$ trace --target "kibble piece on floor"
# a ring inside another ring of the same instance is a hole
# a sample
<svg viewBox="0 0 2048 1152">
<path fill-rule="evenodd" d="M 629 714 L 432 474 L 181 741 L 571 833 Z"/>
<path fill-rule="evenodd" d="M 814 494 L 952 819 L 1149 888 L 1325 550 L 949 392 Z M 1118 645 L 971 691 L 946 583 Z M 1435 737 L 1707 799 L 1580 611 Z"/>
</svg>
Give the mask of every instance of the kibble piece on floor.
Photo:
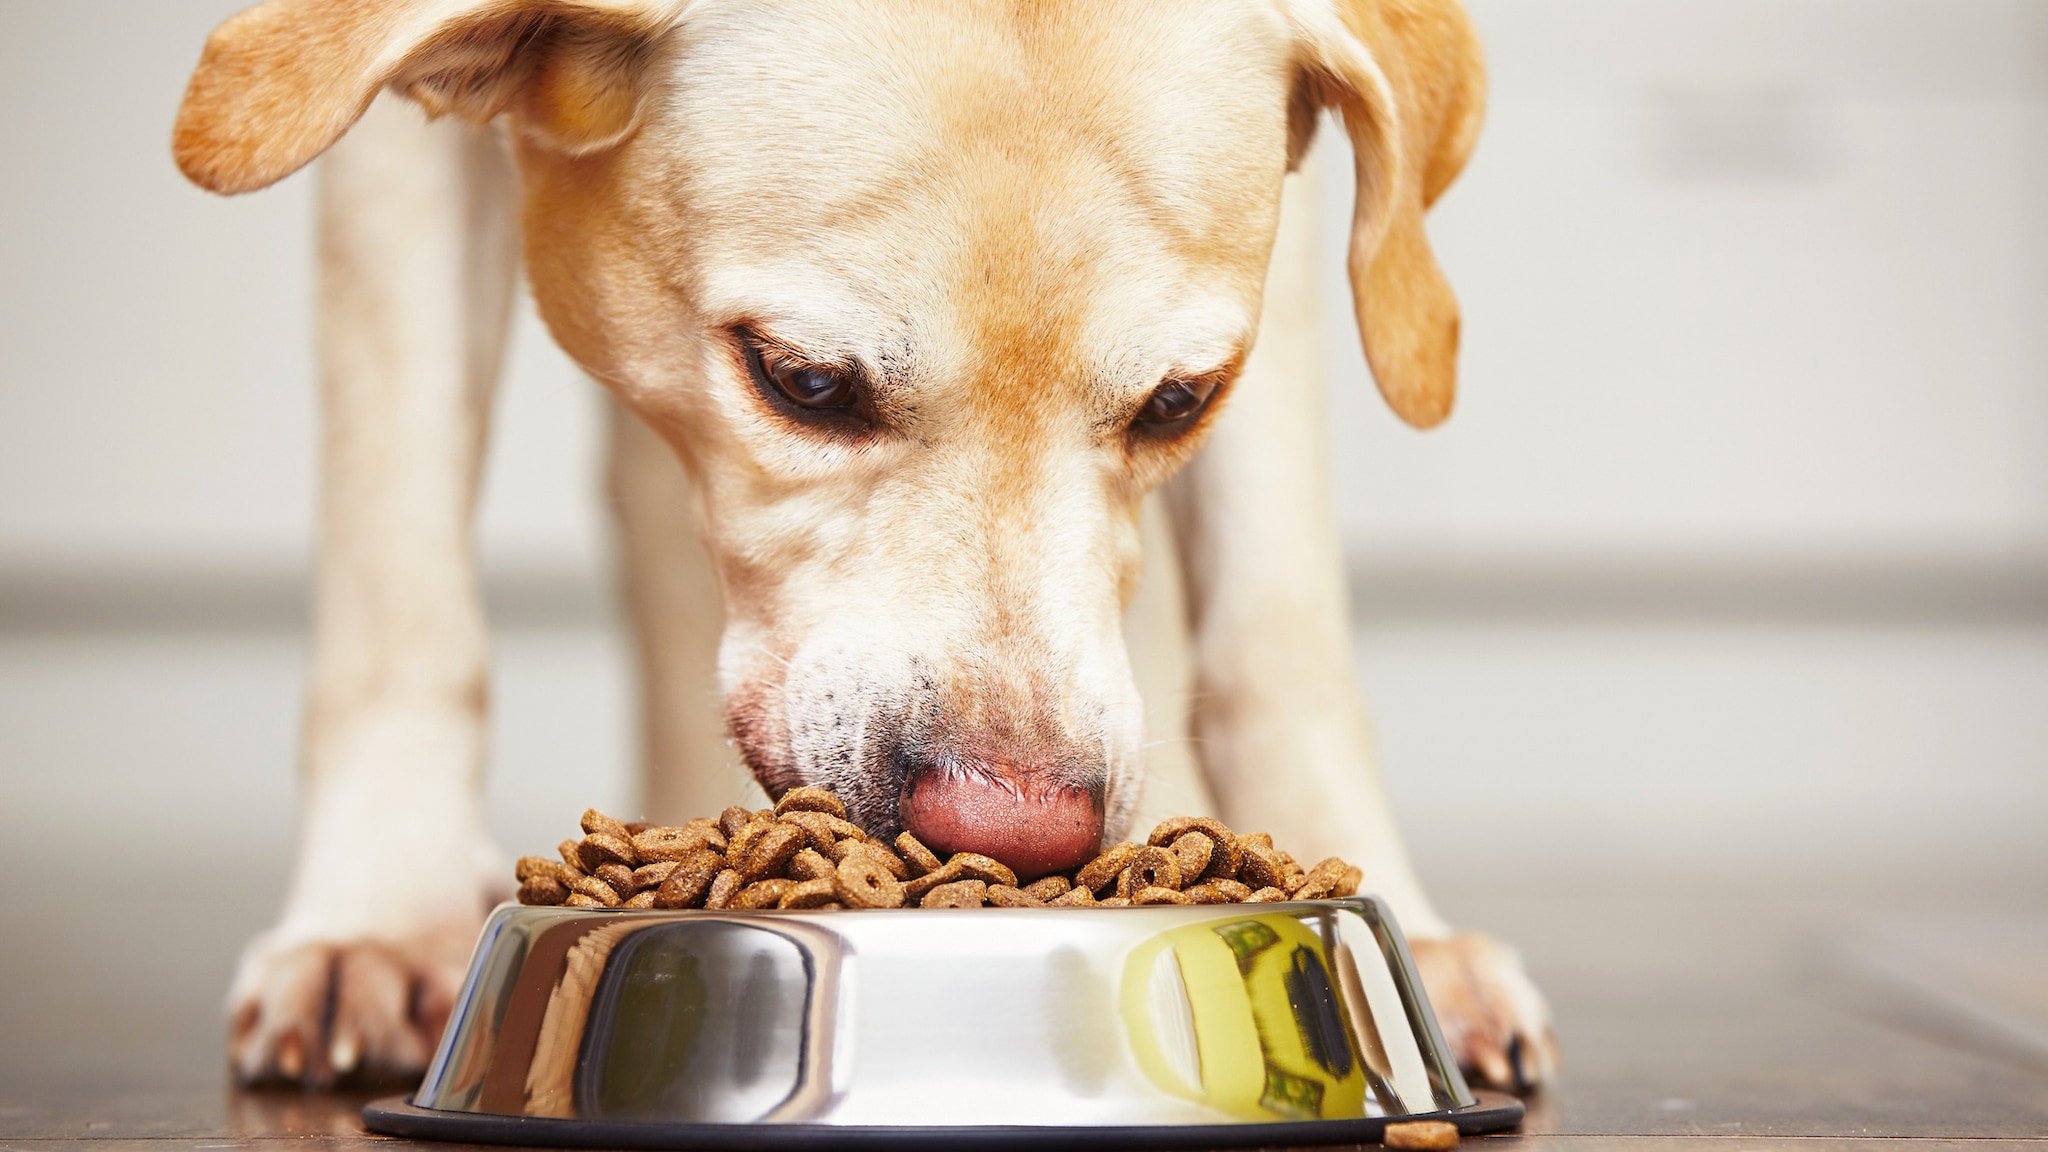
<svg viewBox="0 0 2048 1152">
<path fill-rule="evenodd" d="M 1454 1123 L 1443 1121 L 1404 1121 L 1389 1123 L 1384 1130 L 1383 1143 L 1388 1149 L 1441 1150 L 1457 1148 L 1459 1142 L 1459 1131 Z"/>
</svg>

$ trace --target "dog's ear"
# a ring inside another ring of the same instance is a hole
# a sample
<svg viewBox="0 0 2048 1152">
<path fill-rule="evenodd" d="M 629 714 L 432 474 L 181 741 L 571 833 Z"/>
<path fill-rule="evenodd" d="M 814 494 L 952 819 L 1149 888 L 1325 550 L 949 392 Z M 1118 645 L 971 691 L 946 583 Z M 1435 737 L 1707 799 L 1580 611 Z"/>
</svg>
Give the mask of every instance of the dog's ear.
<svg viewBox="0 0 2048 1152">
<path fill-rule="evenodd" d="M 1297 99 L 1295 149 L 1305 149 L 1310 134 L 1301 122 L 1318 104 L 1339 110 L 1355 153 L 1357 192 L 1348 263 L 1360 333 L 1377 385 L 1391 408 L 1408 424 L 1426 429 L 1446 419 L 1454 402 L 1459 331 L 1458 303 L 1433 254 L 1424 227 L 1424 211 L 1460 171 L 1478 133 L 1485 97 L 1484 69 L 1477 37 L 1459 0 L 1297 0 L 1288 8 L 1303 50 L 1301 96 Z"/>
<path fill-rule="evenodd" d="M 421 102 L 432 116 L 449 113 L 480 124 L 506 112 L 519 130 L 547 145 L 578 154 L 608 147 L 629 136 L 639 117 L 642 72 L 655 37 L 672 23 L 678 3 L 659 0 L 272 0 L 229 19 L 211 34 L 188 88 L 174 129 L 173 156 L 192 181 L 215 192 L 234 193 L 264 188 L 309 163 L 354 124 L 380 90 L 389 86 Z"/>
</svg>

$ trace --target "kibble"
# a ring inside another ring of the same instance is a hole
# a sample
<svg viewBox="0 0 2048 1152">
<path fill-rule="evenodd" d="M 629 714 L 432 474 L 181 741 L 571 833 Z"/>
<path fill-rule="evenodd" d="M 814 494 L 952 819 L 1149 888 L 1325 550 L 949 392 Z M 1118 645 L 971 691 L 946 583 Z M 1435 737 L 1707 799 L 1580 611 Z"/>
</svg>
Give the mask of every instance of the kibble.
<svg viewBox="0 0 2048 1152">
<path fill-rule="evenodd" d="M 1001 885 L 988 886 L 986 893 L 987 904 L 996 907 L 1044 907 L 1046 902 L 1017 887 Z"/>
<path fill-rule="evenodd" d="M 751 884 L 780 876 L 803 845 L 805 837 L 801 830 L 792 825 L 776 823 L 757 836 L 752 838 L 734 862 L 745 879 Z"/>
<path fill-rule="evenodd" d="M 919 841 L 912 833 L 905 831 L 897 837 L 895 843 L 899 855 L 918 876 L 940 869 L 942 863 L 933 852 Z"/>
<path fill-rule="evenodd" d="M 734 898 L 739 894 L 745 883 L 737 871 L 728 868 L 717 873 L 708 890 L 704 900 L 704 907 L 715 909 L 730 907 Z"/>
<path fill-rule="evenodd" d="M 1145 847 L 1136 853 L 1117 879 L 1117 896 L 1135 898 L 1135 894 L 1144 889 L 1155 888 L 1178 892 L 1182 883 L 1182 875 L 1177 856 L 1173 852 L 1157 847 Z"/>
<path fill-rule="evenodd" d="M 622 898 L 629 898 L 639 890 L 634 881 L 634 871 L 619 863 L 608 862 L 598 866 L 592 873 L 594 878 L 602 881 L 611 888 Z"/>
<path fill-rule="evenodd" d="M 778 902 L 777 907 L 787 909 L 812 909 L 837 900 L 836 878 L 818 878 L 791 883 Z"/>
<path fill-rule="evenodd" d="M 984 880 L 968 879 L 937 885 L 924 894 L 919 906 L 925 908 L 979 908 L 985 905 L 988 886 Z"/>
<path fill-rule="evenodd" d="M 837 864 L 834 880 L 838 899 L 848 908 L 897 908 L 904 904 L 906 897 L 904 887 L 884 861 L 886 850 L 876 848 L 870 851 L 850 853 Z"/>
<path fill-rule="evenodd" d="M 814 787 L 800 786 L 787 790 L 772 810 L 779 816 L 792 812 L 803 811 L 822 813 L 841 819 L 845 818 L 847 813 L 843 804 L 830 790 Z"/>
<path fill-rule="evenodd" d="M 837 866 L 834 861 L 815 849 L 807 847 L 798 851 L 792 858 L 787 867 L 787 874 L 790 878 L 805 882 L 823 879 L 829 880 L 837 875 Z"/>
<path fill-rule="evenodd" d="M 578 846 L 578 855 L 585 871 L 594 874 L 599 867 L 606 863 L 618 863 L 629 868 L 637 866 L 640 862 L 637 854 L 628 840 L 611 834 L 599 832 L 587 835 Z"/>
<path fill-rule="evenodd" d="M 1212 817 L 1186 817 L 1163 821 L 1141 843 L 1120 842 L 1079 868 L 1022 882 L 1013 870 L 987 855 L 962 852 L 942 857 L 906 830 L 891 840 L 876 839 L 849 819 L 844 804 L 825 788 L 791 788 L 772 809 L 728 808 L 716 818 L 699 818 L 678 826 L 623 822 L 592 808 L 580 818 L 584 836 L 558 845 L 559 860 L 538 856 L 520 857 L 514 869 L 521 904 L 610 909 L 806 909 L 1115 907 L 1254 903 L 1341 898 L 1357 892 L 1363 872 L 1332 856 L 1306 869 L 1264 833 L 1239 835 Z"/>
<path fill-rule="evenodd" d="M 733 898 L 730 907 L 737 909 L 758 909 L 776 907 L 790 890 L 796 886 L 796 882 L 783 878 L 768 878 L 748 885 Z"/>
<path fill-rule="evenodd" d="M 601 906 L 610 907 L 619 906 L 623 901 L 612 887 L 600 879 L 589 876 L 579 876 L 569 886 L 574 893 L 595 901 Z"/>
<path fill-rule="evenodd" d="M 1459 1132 L 1455 1124 L 1445 1121 L 1404 1121 L 1390 1123 L 1385 1127 L 1382 1138 L 1384 1146 L 1391 1149 L 1420 1150 L 1435 1152 L 1456 1148 L 1459 1143 Z"/>
</svg>

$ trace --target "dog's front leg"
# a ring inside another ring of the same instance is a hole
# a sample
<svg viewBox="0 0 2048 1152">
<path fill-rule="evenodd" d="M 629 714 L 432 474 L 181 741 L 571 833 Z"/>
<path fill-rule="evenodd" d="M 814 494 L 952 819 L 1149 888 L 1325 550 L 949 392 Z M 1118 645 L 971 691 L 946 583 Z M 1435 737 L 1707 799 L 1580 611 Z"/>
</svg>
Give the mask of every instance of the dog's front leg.
<svg viewBox="0 0 2048 1152">
<path fill-rule="evenodd" d="M 500 140 L 453 123 L 426 124 L 416 108 L 383 99 L 323 162 L 320 176 L 322 481 L 312 672 L 303 740 L 302 806 L 295 871 L 282 921 L 248 948 L 230 994 L 230 1060 L 239 1077 L 325 1083 L 350 1073 L 403 1074 L 420 1071 L 436 1043 L 482 915 L 498 891 L 480 803 L 487 684 L 486 637 L 473 556 L 471 518 L 517 258 L 515 180 Z"/>
<path fill-rule="evenodd" d="M 1355 682 L 1345 572 L 1331 499 L 1317 283 L 1313 169 L 1288 178 L 1258 343 L 1207 446 L 1169 490 L 1183 555 L 1195 632 L 1197 679 L 1193 736 L 1223 816 L 1234 827 L 1271 831 L 1277 842 L 1314 859 L 1337 854 L 1363 868 L 1366 889 L 1389 900 L 1414 946 L 1435 1006 L 1462 1061 L 1495 1084 L 1519 1086 L 1540 1082 L 1555 1064 L 1546 1008 L 1511 951 L 1480 935 L 1453 933 L 1423 893 L 1393 819 L 1375 765 L 1371 724 Z"/>
<path fill-rule="evenodd" d="M 765 799 L 741 762 L 728 736 L 717 676 L 717 656 L 724 615 L 716 575 L 700 535 L 695 492 L 673 449 L 623 404 L 610 399 L 609 489 L 616 520 L 616 552 L 640 667 L 643 798 L 646 818 L 675 824 L 735 804 L 758 808 Z"/>
</svg>

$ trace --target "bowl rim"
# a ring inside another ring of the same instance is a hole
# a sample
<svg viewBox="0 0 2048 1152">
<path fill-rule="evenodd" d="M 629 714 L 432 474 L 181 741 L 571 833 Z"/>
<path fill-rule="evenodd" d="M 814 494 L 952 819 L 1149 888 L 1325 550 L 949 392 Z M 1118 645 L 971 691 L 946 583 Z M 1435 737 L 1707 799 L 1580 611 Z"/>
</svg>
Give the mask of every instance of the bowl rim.
<svg viewBox="0 0 2048 1152">
<path fill-rule="evenodd" d="M 820 1149 L 984 1146 L 1011 1149 L 1110 1147 L 1126 1149 L 1176 1149 L 1192 1147 L 1265 1147 L 1380 1142 L 1388 1124 L 1441 1120 L 1455 1124 L 1463 1136 L 1514 1130 L 1525 1117 L 1524 1101 L 1506 1093 L 1476 1088 L 1474 1105 L 1431 1113 L 1325 1120 L 1225 1124 L 1068 1126 L 1056 1125 L 846 1125 L 807 1123 L 722 1123 L 591 1120 L 445 1111 L 418 1107 L 404 1094 L 367 1103 L 362 1112 L 364 1127 L 378 1134 L 439 1141 L 590 1148 L 730 1150 L 734 1152 L 809 1152 Z"/>
</svg>

